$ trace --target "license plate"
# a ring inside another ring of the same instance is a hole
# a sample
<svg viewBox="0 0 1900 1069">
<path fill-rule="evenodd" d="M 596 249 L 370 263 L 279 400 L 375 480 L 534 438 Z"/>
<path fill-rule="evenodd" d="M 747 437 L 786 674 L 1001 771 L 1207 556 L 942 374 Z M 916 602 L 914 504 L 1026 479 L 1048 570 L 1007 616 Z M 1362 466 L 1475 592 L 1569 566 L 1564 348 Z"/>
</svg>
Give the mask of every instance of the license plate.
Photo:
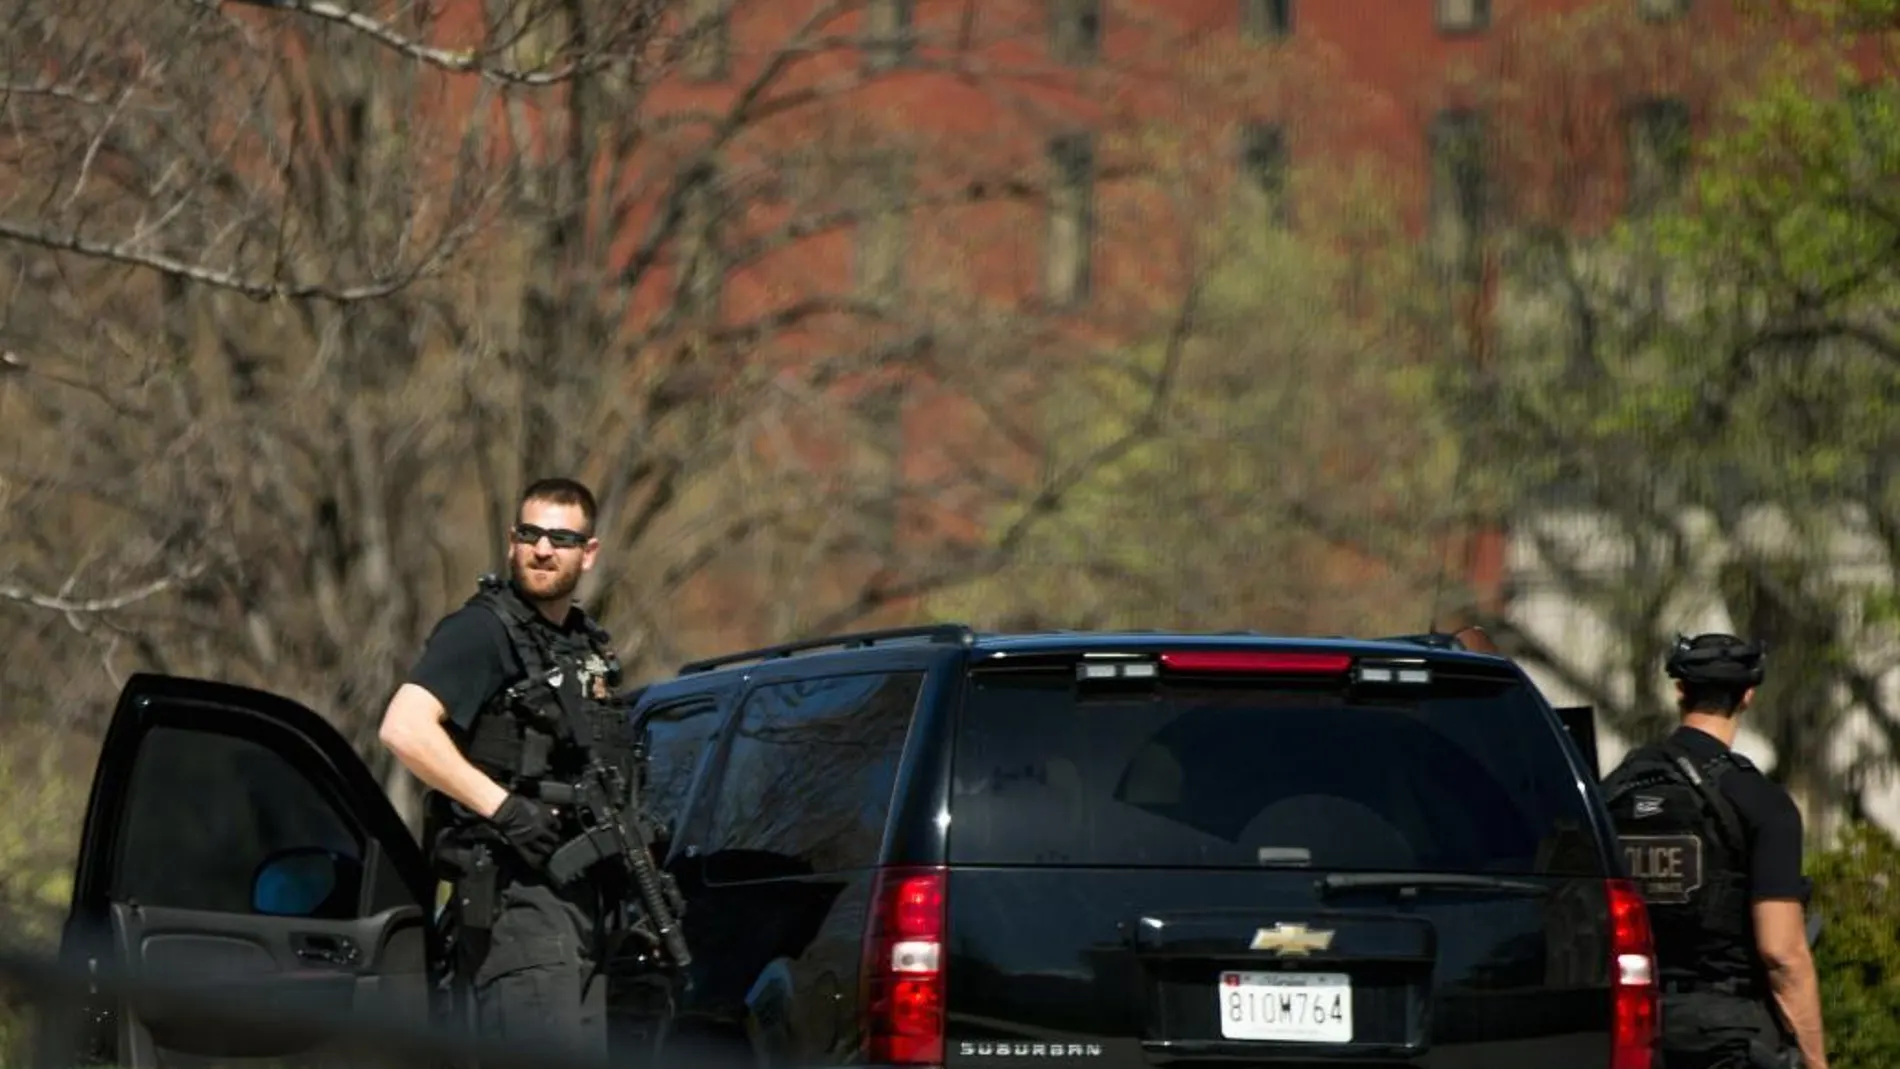
<svg viewBox="0 0 1900 1069">
<path fill-rule="evenodd" d="M 1218 993 L 1222 1037 L 1235 1040 L 1323 1043 L 1349 1043 L 1353 1037 L 1352 994 L 1349 975 L 1336 973 L 1251 972 L 1223 971 Z"/>
</svg>

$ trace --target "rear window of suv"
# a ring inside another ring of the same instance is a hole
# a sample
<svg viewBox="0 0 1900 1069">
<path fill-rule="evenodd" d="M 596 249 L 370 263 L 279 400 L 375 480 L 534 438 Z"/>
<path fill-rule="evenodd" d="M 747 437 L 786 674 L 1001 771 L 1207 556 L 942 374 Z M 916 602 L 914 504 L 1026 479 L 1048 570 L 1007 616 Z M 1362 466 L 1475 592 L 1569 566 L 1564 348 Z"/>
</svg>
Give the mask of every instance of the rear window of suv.
<svg viewBox="0 0 1900 1069">
<path fill-rule="evenodd" d="M 1603 856 L 1589 833 L 1589 816 L 1556 727 L 1521 681 L 1436 681 L 1420 695 L 1347 693 L 1308 685 L 1161 684 L 1147 691 L 1093 692 L 1062 670 L 974 673 L 957 725 L 949 848 L 951 862 L 978 864 L 1195 867 L 1309 866 L 1316 869 L 1602 876 Z"/>
</svg>

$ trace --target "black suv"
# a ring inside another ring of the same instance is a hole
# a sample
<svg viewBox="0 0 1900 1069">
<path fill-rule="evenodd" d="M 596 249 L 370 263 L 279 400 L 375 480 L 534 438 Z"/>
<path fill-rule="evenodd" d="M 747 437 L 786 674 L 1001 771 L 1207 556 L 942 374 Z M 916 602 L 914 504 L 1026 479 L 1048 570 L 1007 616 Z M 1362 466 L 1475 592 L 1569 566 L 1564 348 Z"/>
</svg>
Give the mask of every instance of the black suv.
<svg viewBox="0 0 1900 1069">
<path fill-rule="evenodd" d="M 1359 640 L 1150 633 L 989 635 L 950 625 L 840 636 L 701 661 L 643 689 L 629 708 L 648 733 L 650 809 L 670 834 L 660 853 L 686 898 L 685 933 L 696 957 L 664 1030 L 667 1046 L 723 1046 L 759 1066 L 1181 1066 L 1221 1064 L 1648 1069 L 1656 1012 L 1650 933 L 1597 793 L 1589 710 L 1554 710 L 1513 662 L 1430 639 Z M 128 684 L 103 752 L 86 823 L 66 941 L 69 958 L 117 955 L 150 972 L 284 989 L 330 1008 L 407 1003 L 428 1013 L 436 890 L 415 844 L 363 764 L 318 716 L 281 698 L 220 684 L 142 675 Z M 315 856 L 346 859 L 333 895 L 292 918 L 253 909 L 259 879 Z M 177 1061 L 198 1040 L 147 1016 L 117 1018 L 107 1055 L 129 1069 Z"/>
</svg>

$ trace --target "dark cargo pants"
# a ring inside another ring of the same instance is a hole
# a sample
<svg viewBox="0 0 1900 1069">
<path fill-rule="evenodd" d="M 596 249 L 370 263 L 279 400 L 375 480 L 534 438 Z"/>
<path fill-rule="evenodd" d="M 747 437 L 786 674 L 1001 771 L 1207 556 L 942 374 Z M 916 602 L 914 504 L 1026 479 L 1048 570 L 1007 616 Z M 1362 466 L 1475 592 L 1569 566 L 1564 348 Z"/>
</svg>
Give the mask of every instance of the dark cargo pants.
<svg viewBox="0 0 1900 1069">
<path fill-rule="evenodd" d="M 1798 1054 L 1783 1050 L 1771 1052 L 1757 1047 L 1753 1050 L 1731 1049 L 1723 1051 L 1663 1052 L 1656 1061 L 1653 1069 L 1801 1069 L 1802 1063 Z"/>
<path fill-rule="evenodd" d="M 485 955 L 471 978 L 478 1035 L 503 1040 L 511 1047 L 521 1043 L 552 1046 L 580 1058 L 606 1060 L 606 978 L 595 959 L 596 925 L 591 911 L 542 883 L 503 883 L 496 896 L 496 912 Z"/>
<path fill-rule="evenodd" d="M 1662 1010 L 1663 1029 L 1656 1069 L 1798 1069 L 1802 1063 L 1797 1051 L 1783 1038 L 1772 1011 L 1762 1002 L 1715 994 L 1693 993 L 1663 995 Z"/>
</svg>

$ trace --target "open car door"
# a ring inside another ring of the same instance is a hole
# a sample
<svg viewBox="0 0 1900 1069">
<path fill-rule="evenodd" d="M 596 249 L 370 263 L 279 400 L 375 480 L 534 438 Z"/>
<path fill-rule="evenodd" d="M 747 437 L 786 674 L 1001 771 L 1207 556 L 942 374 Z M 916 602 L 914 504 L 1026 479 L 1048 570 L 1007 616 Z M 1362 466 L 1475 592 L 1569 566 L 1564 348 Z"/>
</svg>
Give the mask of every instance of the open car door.
<svg viewBox="0 0 1900 1069">
<path fill-rule="evenodd" d="M 67 967 L 130 975 L 180 993 L 200 1007 L 104 1003 L 78 1015 L 54 1014 L 40 1048 L 43 1069 L 95 1060 L 131 1069 L 257 1062 L 291 1066 L 326 1046 L 325 1028 L 241 1028 L 203 1019 L 201 995 L 333 1022 L 359 1011 L 387 1021 L 392 1012 L 422 1028 L 430 1023 L 433 877 L 412 835 L 343 737 L 313 712 L 285 698 L 228 684 L 139 674 L 125 685 L 96 767 L 60 953 Z"/>
<path fill-rule="evenodd" d="M 1593 706 L 1560 706 L 1553 709 L 1578 750 L 1592 776 L 1600 780 L 1602 776 Z M 1471 625 L 1460 630 L 1451 637 L 1462 647 L 1476 652 L 1507 656 L 1482 627 Z"/>
</svg>

